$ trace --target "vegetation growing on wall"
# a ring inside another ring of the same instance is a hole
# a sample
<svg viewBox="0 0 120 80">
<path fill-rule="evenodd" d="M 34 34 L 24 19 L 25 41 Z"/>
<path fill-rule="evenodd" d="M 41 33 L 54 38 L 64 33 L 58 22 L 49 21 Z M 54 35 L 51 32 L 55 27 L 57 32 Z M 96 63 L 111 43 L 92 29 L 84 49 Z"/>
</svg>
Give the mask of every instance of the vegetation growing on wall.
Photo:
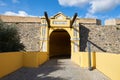
<svg viewBox="0 0 120 80">
<path fill-rule="evenodd" d="M 10 25 L 5 24 L 7 23 L 2 22 L 2 20 L 0 20 L 0 52 L 6 52 L 19 51 L 24 50 L 24 46 L 21 42 L 20 44 L 20 37 L 16 28 L 14 24 Z"/>
</svg>

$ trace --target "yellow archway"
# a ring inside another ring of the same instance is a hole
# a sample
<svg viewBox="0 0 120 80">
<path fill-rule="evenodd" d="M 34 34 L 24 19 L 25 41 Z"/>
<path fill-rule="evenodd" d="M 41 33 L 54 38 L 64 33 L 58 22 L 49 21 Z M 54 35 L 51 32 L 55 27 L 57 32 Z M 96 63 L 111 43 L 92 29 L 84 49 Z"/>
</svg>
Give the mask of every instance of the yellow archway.
<svg viewBox="0 0 120 80">
<path fill-rule="evenodd" d="M 53 31 L 52 31 L 50 35 L 49 42 L 49 56 L 52 57 L 62 57 L 60 56 L 64 57 L 62 56 L 66 57 L 70 57 L 71 55 L 71 45 L 70 36 L 68 32 L 66 30 L 62 29 L 57 29 Z"/>
</svg>

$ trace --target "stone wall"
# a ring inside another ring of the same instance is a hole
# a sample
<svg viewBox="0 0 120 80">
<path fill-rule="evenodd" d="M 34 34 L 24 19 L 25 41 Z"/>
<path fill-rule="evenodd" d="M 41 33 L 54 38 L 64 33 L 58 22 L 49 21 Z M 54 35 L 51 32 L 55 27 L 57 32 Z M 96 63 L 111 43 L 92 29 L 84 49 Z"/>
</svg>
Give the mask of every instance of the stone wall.
<svg viewBox="0 0 120 80">
<path fill-rule="evenodd" d="M 25 47 L 25 51 L 40 51 L 40 30 L 41 18 L 37 17 L 26 17 L 16 16 L 12 16 L 0 15 L 0 18 L 1 20 L 9 25 L 14 24 L 16 25 L 20 36 L 20 40 L 22 44 L 23 43 Z"/>
<path fill-rule="evenodd" d="M 23 43 L 25 47 L 25 51 L 40 51 L 40 23 L 16 23 L 18 24 L 14 23 L 7 23 L 10 24 L 15 24 L 17 27 L 20 37 L 21 43 Z"/>
<path fill-rule="evenodd" d="M 120 53 L 120 27 L 119 25 L 115 26 L 109 26 L 93 25 L 87 25 L 84 24 L 80 25 L 80 51 L 88 51 L 87 44 L 88 40 L 91 44 L 91 49 L 92 51 L 103 52 Z M 40 23 L 17 23 L 16 25 L 18 30 L 20 34 L 21 43 L 23 43 L 25 47 L 25 50 L 28 51 L 40 51 Z"/>
<path fill-rule="evenodd" d="M 105 21 L 105 25 L 120 25 L 120 19 L 108 19 L 106 20 Z"/>
<path fill-rule="evenodd" d="M 91 44 L 91 50 L 93 51 L 104 52 L 119 53 L 120 53 L 120 26 L 116 25 L 118 26 L 109 26 L 93 25 L 80 25 L 80 39 L 81 37 L 80 42 L 81 46 L 80 47 L 81 51 L 88 51 L 87 46 L 87 42 L 88 40 Z"/>
</svg>

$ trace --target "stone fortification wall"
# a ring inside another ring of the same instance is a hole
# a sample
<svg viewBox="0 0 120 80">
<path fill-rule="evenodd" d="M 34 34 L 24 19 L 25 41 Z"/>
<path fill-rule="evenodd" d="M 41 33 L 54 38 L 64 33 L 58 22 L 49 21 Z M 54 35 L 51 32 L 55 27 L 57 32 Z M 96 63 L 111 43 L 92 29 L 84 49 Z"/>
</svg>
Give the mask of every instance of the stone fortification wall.
<svg viewBox="0 0 120 80">
<path fill-rule="evenodd" d="M 38 17 L 28 17 L 14 16 L 10 16 L 0 15 L 0 18 L 1 20 L 9 25 L 13 24 L 16 25 L 17 28 L 20 36 L 20 40 L 22 44 L 23 43 L 25 47 L 25 51 L 40 51 L 40 29 L 41 19 Z"/>
<path fill-rule="evenodd" d="M 16 26 L 20 36 L 20 40 L 22 44 L 23 43 L 25 47 L 25 51 L 40 51 L 40 23 L 27 23 L 23 22 L 25 23 L 16 23 L 18 24 L 14 23 L 6 23 L 10 25 L 13 24 Z"/>
<path fill-rule="evenodd" d="M 80 25 L 80 36 L 81 40 L 80 38 L 81 42 L 80 40 L 81 48 L 80 46 L 82 52 L 83 51 L 88 51 L 87 46 L 87 39 L 91 44 L 91 49 L 92 51 L 105 52 L 120 53 L 120 27 L 119 25 L 109 26 L 93 25 Z"/>
<path fill-rule="evenodd" d="M 105 21 L 105 25 L 120 25 L 120 19 L 108 19 L 106 20 Z"/>
<path fill-rule="evenodd" d="M 87 23 L 87 21 L 87 19 L 80 19 L 82 20 L 78 22 L 81 23 L 80 28 L 80 49 L 81 51 L 85 51 L 89 50 L 87 48 L 87 42 L 89 41 L 91 44 L 91 49 L 92 51 L 105 52 L 120 53 L 120 25 L 106 26 L 102 26 L 100 25 L 100 21 L 95 19 L 89 19 Z M 24 44 L 26 52 L 27 51 L 40 51 L 40 27 L 41 21 L 40 21 L 41 19 L 40 18 L 30 17 L 25 17 L 9 16 L 0 16 L 0 20 L 1 19 L 5 22 L 9 24 L 10 24 L 14 23 L 17 27 L 18 30 L 20 34 L 20 38 L 22 43 Z M 85 22 L 86 22 L 86 23 L 82 23 Z"/>
<path fill-rule="evenodd" d="M 24 22 L 29 22 L 34 23 L 32 22 L 37 23 L 39 22 L 40 24 L 41 20 L 39 17 L 26 17 L 16 16 L 12 16 L 0 15 L 0 19 L 4 22 L 10 22 L 8 23 L 14 22 L 12 23 L 19 22 L 17 23 Z"/>
<path fill-rule="evenodd" d="M 20 34 L 20 38 L 22 43 L 24 44 L 26 52 L 27 51 L 40 51 L 40 43 L 39 45 L 40 41 L 40 24 L 38 23 L 19 23 L 18 25 L 17 23 L 18 30 Z"/>
</svg>

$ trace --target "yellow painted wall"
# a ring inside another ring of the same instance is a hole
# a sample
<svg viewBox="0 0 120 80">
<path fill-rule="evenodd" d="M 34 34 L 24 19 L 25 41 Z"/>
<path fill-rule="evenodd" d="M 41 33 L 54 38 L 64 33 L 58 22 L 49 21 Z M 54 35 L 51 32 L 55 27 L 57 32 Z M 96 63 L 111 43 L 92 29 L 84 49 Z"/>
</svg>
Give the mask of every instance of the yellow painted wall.
<svg viewBox="0 0 120 80">
<path fill-rule="evenodd" d="M 120 54 L 107 53 L 93 52 L 91 55 L 92 59 L 91 57 L 92 61 L 92 67 L 97 69 L 107 76 L 112 80 L 120 80 Z M 88 68 L 88 52 L 76 52 L 78 53 L 73 53 L 71 57 L 71 60 L 77 64 L 81 67 L 86 68 Z"/>
<path fill-rule="evenodd" d="M 73 53 L 71 57 L 71 60 L 77 64 L 81 66 L 79 67 L 88 68 L 89 67 L 88 60 L 88 52 L 75 52 L 77 53 Z M 93 68 L 95 64 L 94 58 L 94 54 L 92 52 L 91 57 L 92 57 L 91 61 L 92 59 L 92 64 L 91 64 Z"/>
<path fill-rule="evenodd" d="M 42 64 L 46 62 L 48 60 L 48 56 L 47 52 L 24 52 L 23 60 L 24 62 L 23 63 L 24 67 L 37 67 Z"/>
<path fill-rule="evenodd" d="M 13 72 L 18 69 L 22 67 L 37 67 L 42 64 L 46 62 L 48 59 L 48 53 L 46 52 L 11 52 L 7 53 L 0 53 L 0 78 L 11 73 L 12 72 Z"/>
<path fill-rule="evenodd" d="M 79 53 L 81 54 L 81 67 L 88 68 L 89 67 L 88 64 L 88 53 L 84 52 Z"/>
<path fill-rule="evenodd" d="M 96 68 L 100 71 L 104 73 L 104 74 L 110 78 L 112 79 L 110 80 L 120 80 L 120 54 L 116 54 L 106 53 L 98 53 L 97 51 L 96 56 Z"/>
<path fill-rule="evenodd" d="M 81 66 L 81 56 L 79 52 L 77 53 L 72 53 L 71 56 L 71 60 L 78 65 Z"/>
<path fill-rule="evenodd" d="M 77 64 L 81 67 L 85 67 L 84 68 L 88 67 L 88 54 L 85 52 L 75 52 L 77 53 L 72 53 L 71 60 Z"/>
<path fill-rule="evenodd" d="M 25 52 L 23 53 L 24 57 L 23 55 L 23 62 L 24 60 L 23 65 L 25 67 L 38 67 L 38 53 L 36 52 Z"/>
<path fill-rule="evenodd" d="M 49 57 L 47 52 L 10 52 L 8 53 L 0 53 L 0 77 L 2 77 L 20 68 L 24 66 L 27 67 L 37 67 L 45 62 L 50 58 L 47 57 Z M 103 53 L 96 52 L 98 53 L 92 53 L 92 66 L 99 70 L 100 71 L 113 80 L 120 80 L 120 62 L 119 64 L 120 58 L 120 54 Z M 77 53 L 72 53 L 71 60 L 77 64 L 84 68 L 88 68 L 88 52 L 75 52 Z"/>
<path fill-rule="evenodd" d="M 40 65 L 44 63 L 49 60 L 48 53 L 46 52 L 39 52 L 38 55 L 38 64 Z"/>
<path fill-rule="evenodd" d="M 11 52 L 7 53 L 0 53 L 0 77 L 4 77 L 3 76 L 8 74 L 22 67 L 23 65 L 23 54 L 18 52 Z"/>
</svg>

